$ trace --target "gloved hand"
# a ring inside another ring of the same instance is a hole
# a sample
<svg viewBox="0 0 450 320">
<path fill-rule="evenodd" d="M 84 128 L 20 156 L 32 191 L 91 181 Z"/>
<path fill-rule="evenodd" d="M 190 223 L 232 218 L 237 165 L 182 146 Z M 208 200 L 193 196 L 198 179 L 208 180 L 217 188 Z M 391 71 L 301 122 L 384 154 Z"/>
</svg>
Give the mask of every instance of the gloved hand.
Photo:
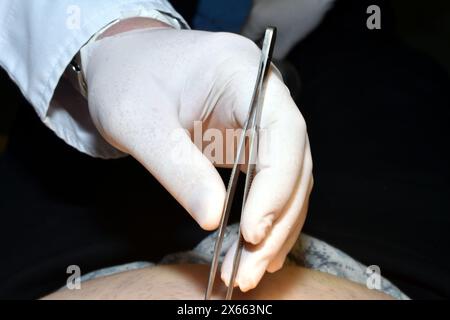
<svg viewBox="0 0 450 320">
<path fill-rule="evenodd" d="M 136 30 L 117 34 L 97 41 L 89 46 L 83 60 L 88 88 L 89 111 L 96 126 L 106 140 L 117 148 L 131 155 L 147 168 L 204 229 L 211 230 L 218 227 L 224 204 L 225 186 L 213 164 L 193 143 L 189 134 L 194 130 L 194 121 L 201 121 L 205 137 L 208 131 L 225 134 L 226 129 L 240 129 L 245 122 L 256 78 L 260 51 L 254 43 L 239 35 L 161 28 Z M 236 282 L 244 292 L 255 287 L 266 270 L 273 272 L 281 267 L 304 222 L 309 194 L 312 186 L 312 159 L 304 120 L 275 69 L 269 72 L 269 79 L 265 96 L 261 124 L 260 151 L 256 174 L 242 220 L 242 230 L 245 240 L 252 244 L 244 248 Z M 231 271 L 232 254 L 228 254 L 222 268 L 222 276 L 226 283 Z"/>
<path fill-rule="evenodd" d="M 284 58 L 295 45 L 297 43 L 309 34 L 321 21 L 326 12 L 331 8 L 334 0 L 253 0 L 253 6 L 248 19 L 242 31 L 243 35 L 255 41 L 259 40 L 263 37 L 266 27 L 270 25 L 277 27 L 278 31 L 277 42 L 274 51 L 274 58 L 280 60 Z"/>
</svg>

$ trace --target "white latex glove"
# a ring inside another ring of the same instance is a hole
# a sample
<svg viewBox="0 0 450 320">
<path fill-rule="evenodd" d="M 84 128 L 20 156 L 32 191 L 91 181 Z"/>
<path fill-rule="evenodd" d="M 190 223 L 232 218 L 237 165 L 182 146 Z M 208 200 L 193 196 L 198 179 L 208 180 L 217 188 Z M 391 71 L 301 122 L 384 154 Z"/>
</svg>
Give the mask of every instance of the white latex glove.
<svg viewBox="0 0 450 320">
<path fill-rule="evenodd" d="M 147 168 L 204 229 L 211 230 L 218 227 L 224 203 L 225 186 L 213 164 L 194 144 L 184 129 L 193 131 L 196 119 L 203 122 L 203 131 L 213 128 L 223 132 L 227 129 L 237 129 L 242 127 L 246 118 L 256 78 L 260 51 L 254 43 L 238 35 L 162 28 L 129 31 L 99 40 L 90 46 L 83 63 L 88 85 L 89 110 L 97 128 L 107 141 L 120 150 L 131 155 Z M 275 271 L 281 267 L 303 224 L 307 208 L 307 201 L 312 185 L 312 160 L 304 120 L 277 72 L 271 69 L 264 102 L 261 126 L 264 132 L 260 141 L 262 147 L 255 177 L 242 220 L 242 232 L 247 241 L 254 244 L 245 246 L 236 283 L 245 291 L 255 287 L 266 270 Z M 229 279 L 230 263 L 233 257 L 229 253 L 222 267 L 222 278 Z M 181 158 L 177 154 L 189 155 Z"/>
<path fill-rule="evenodd" d="M 312 30 L 318 26 L 325 14 L 332 6 L 334 0 L 253 0 L 253 6 L 249 17 L 242 31 L 243 35 L 255 41 L 261 40 L 268 25 L 277 27 L 278 31 L 276 46 L 274 52 L 274 58 L 280 60 L 284 58 L 295 45 L 297 43 L 309 34 Z"/>
</svg>

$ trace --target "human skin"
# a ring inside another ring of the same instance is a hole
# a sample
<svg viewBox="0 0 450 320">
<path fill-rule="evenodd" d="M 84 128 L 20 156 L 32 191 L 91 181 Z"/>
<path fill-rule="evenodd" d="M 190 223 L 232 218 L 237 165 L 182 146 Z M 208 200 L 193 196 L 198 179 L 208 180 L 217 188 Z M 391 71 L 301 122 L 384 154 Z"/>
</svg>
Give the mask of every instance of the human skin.
<svg viewBox="0 0 450 320">
<path fill-rule="evenodd" d="M 83 282 L 79 290 L 64 289 L 43 297 L 43 299 L 56 300 L 147 300 L 170 299 L 179 299 L 194 300 L 203 299 L 207 281 L 209 266 L 205 265 L 161 265 L 116 274 Z M 364 300 L 392 299 L 392 297 L 375 290 L 370 290 L 359 284 L 324 273 L 295 266 L 288 266 L 275 273 L 267 274 L 256 288 L 244 293 L 235 288 L 233 299 L 246 300 L 265 300 L 269 299 L 280 300 Z M 225 296 L 226 288 L 218 277 L 212 299 L 221 299 Z"/>
</svg>

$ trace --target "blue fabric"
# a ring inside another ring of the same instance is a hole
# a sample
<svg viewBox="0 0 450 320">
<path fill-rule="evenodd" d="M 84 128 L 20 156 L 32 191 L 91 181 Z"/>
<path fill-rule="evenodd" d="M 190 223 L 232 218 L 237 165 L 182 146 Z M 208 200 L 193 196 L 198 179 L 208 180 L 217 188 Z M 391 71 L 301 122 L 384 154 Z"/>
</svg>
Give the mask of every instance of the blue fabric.
<svg viewBox="0 0 450 320">
<path fill-rule="evenodd" d="M 252 0 L 199 0 L 197 12 L 193 20 L 193 29 L 212 31 L 222 31 L 238 33 L 244 24 L 250 12 L 252 5 Z"/>
</svg>

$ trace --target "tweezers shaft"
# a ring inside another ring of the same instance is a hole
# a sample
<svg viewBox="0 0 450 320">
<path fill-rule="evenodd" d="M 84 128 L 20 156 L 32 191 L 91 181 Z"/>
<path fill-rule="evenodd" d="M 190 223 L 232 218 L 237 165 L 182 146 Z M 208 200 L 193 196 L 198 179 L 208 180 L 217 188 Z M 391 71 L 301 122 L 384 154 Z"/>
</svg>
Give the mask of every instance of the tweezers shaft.
<svg viewBox="0 0 450 320">
<path fill-rule="evenodd" d="M 211 298 L 215 277 L 217 273 L 220 252 L 221 252 L 225 230 L 227 225 L 240 172 L 240 165 L 244 153 L 246 137 L 249 130 L 249 141 L 248 148 L 249 152 L 248 165 L 241 214 L 241 218 L 244 208 L 253 179 L 256 174 L 256 163 L 257 157 L 259 124 L 262 112 L 262 103 L 260 98 L 264 89 L 264 82 L 271 59 L 276 33 L 276 28 L 270 27 L 266 29 L 256 83 L 254 90 L 248 115 L 239 142 L 235 159 L 227 189 L 226 197 L 217 238 L 215 243 L 214 252 L 211 264 L 205 298 L 207 301 Z M 229 284 L 226 295 L 227 300 L 231 299 L 238 270 L 241 255 L 244 244 L 244 240 L 239 227 L 238 236 L 238 242 L 233 260 L 233 266 Z"/>
</svg>

